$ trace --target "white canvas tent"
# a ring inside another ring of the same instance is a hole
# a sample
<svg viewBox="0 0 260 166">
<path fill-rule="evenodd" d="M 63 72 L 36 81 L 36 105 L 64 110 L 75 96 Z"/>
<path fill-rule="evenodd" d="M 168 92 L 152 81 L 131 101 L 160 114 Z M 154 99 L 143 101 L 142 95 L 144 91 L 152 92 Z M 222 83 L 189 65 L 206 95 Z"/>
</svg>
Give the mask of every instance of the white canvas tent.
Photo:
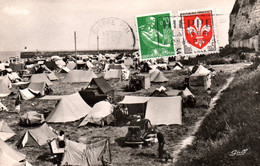
<svg viewBox="0 0 260 166">
<path fill-rule="evenodd" d="M 182 93 L 182 97 L 184 98 L 190 96 L 195 97 L 187 87 L 186 87 L 184 91 Z"/>
<path fill-rule="evenodd" d="M 57 76 L 53 73 L 55 72 L 51 72 L 47 74 L 47 76 L 51 82 L 52 81 L 58 80 Z"/>
<path fill-rule="evenodd" d="M 6 143 L 2 140 L 0 138 L 0 166 L 31 166 L 31 164 L 26 161 L 25 162 L 26 157 L 25 155 L 12 148 Z"/>
<path fill-rule="evenodd" d="M 41 82 L 45 82 L 48 86 L 52 85 L 52 83 L 47 76 L 46 73 L 42 73 L 38 74 L 33 74 L 30 79 L 31 82 L 40 83 Z"/>
<path fill-rule="evenodd" d="M 7 111 L 8 112 L 9 111 L 7 107 L 1 103 L 1 100 L 0 102 L 0 111 Z"/>
<path fill-rule="evenodd" d="M 27 89 L 19 90 L 20 94 L 20 97 L 24 100 L 29 100 L 35 97 L 30 91 L 26 88 Z"/>
<path fill-rule="evenodd" d="M 61 122 L 62 123 L 79 120 L 80 119 L 84 117 L 90 112 L 91 108 L 81 97 L 79 93 L 73 93 L 75 94 L 63 96 L 56 107 L 50 114 L 46 119 L 47 122 L 52 122 L 57 123 Z"/>
<path fill-rule="evenodd" d="M 68 61 L 67 65 L 65 66 L 70 70 L 74 70 L 72 69 L 76 68 L 77 64 L 73 61 Z"/>
<path fill-rule="evenodd" d="M 57 136 L 56 133 L 53 132 L 52 128 L 50 128 L 45 122 L 43 125 L 37 128 L 26 131 L 25 133 L 19 141 L 18 140 L 17 146 L 20 148 L 22 148 L 26 146 L 42 146 L 46 144 L 47 144 L 47 140 L 51 140 L 58 137 Z"/>
<path fill-rule="evenodd" d="M 207 69 L 201 65 L 200 65 L 196 71 L 196 72 L 191 75 L 190 74 L 189 83 L 191 90 L 197 90 L 203 88 L 201 89 L 208 90 L 211 86 L 211 71 Z"/>
<path fill-rule="evenodd" d="M 2 121 L 1 119 L 0 124 L 0 139 L 2 139 L 4 141 L 14 136 L 15 134 L 14 132 L 3 119 Z"/>
<path fill-rule="evenodd" d="M 69 82 L 73 83 L 78 82 L 89 82 L 93 79 L 91 78 L 97 78 L 96 74 L 92 71 L 90 70 L 86 71 L 80 70 L 71 70 L 67 75 L 62 81 L 63 82 Z"/>
<path fill-rule="evenodd" d="M 102 119 L 109 115 L 113 113 L 113 107 L 109 102 L 105 101 L 101 101 L 97 103 L 96 103 L 88 114 L 83 120 L 80 124 L 79 126 L 83 126 L 89 123 L 101 124 Z"/>
<path fill-rule="evenodd" d="M 151 97 L 147 103 L 145 118 L 150 120 L 152 125 L 156 125 L 165 124 L 167 125 L 172 124 L 182 124 L 182 98 L 179 96 L 175 96 L 177 97 Z"/>
<path fill-rule="evenodd" d="M 150 77 L 150 81 L 153 82 L 157 83 L 162 82 L 167 82 L 168 80 L 163 74 L 160 70 L 156 69 L 155 70 L 151 70 L 149 71 Z"/>
<path fill-rule="evenodd" d="M 4 97 L 8 96 L 11 92 L 11 91 L 8 87 L 8 86 L 4 81 L 3 79 L 0 79 L 0 97 Z"/>
</svg>

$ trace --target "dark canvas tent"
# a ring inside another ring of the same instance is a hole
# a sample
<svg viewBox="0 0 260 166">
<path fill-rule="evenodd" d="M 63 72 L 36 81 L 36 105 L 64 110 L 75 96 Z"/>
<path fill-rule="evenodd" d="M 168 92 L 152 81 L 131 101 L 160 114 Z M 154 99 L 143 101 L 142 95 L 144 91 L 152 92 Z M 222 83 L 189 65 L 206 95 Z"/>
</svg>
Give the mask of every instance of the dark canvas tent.
<svg viewBox="0 0 260 166">
<path fill-rule="evenodd" d="M 80 91 L 79 93 L 86 103 L 87 103 L 91 106 L 92 106 L 98 102 L 104 100 L 109 96 L 113 97 L 114 95 L 114 91 L 113 89 L 107 82 L 103 77 L 98 77 L 100 78 L 93 78 L 87 88 Z"/>
<path fill-rule="evenodd" d="M 0 139 L 2 139 L 4 141 L 14 136 L 15 134 L 14 132 L 3 119 L 2 121 L 1 119 L 0 124 Z"/>
<path fill-rule="evenodd" d="M 160 91 L 156 89 L 150 96 L 157 97 L 167 97 L 168 96 L 167 93 L 163 92 L 165 91 Z"/>
<path fill-rule="evenodd" d="M 50 81 L 45 73 L 40 73 L 42 74 L 33 74 L 30 79 L 30 81 L 36 83 L 45 82 L 48 86 L 52 85 L 52 82 Z"/>
<path fill-rule="evenodd" d="M 84 117 L 90 112 L 91 108 L 81 97 L 79 94 L 80 93 L 73 93 L 75 94 L 63 96 L 56 107 L 50 114 L 46 119 L 47 122 L 52 122 L 57 123 L 62 122 L 62 123 L 74 121 L 78 120 Z"/>
<path fill-rule="evenodd" d="M 92 71 L 90 70 L 86 71 L 82 70 L 71 70 L 64 79 L 63 82 L 72 82 L 70 83 L 77 82 L 89 82 L 93 79 L 91 78 L 97 78 L 96 74 Z"/>
<path fill-rule="evenodd" d="M 118 104 L 125 104 L 128 109 L 128 113 L 129 115 L 138 114 L 142 114 L 144 115 L 146 107 L 147 102 L 150 98 L 150 97 L 134 96 L 125 96 L 123 100 Z"/>
<path fill-rule="evenodd" d="M 11 63 L 10 62 L 9 67 L 15 72 L 22 70 L 24 68 L 24 64 L 22 63 Z"/>
<path fill-rule="evenodd" d="M 88 87 L 88 89 L 97 89 L 100 94 L 107 94 L 111 96 L 114 96 L 114 90 L 107 82 L 104 78 L 105 77 L 101 77 L 97 78 L 93 78 L 90 83 Z"/>
<path fill-rule="evenodd" d="M 57 65 L 56 65 L 55 61 L 46 61 L 45 60 L 44 65 L 48 66 L 46 67 L 49 68 L 51 70 L 56 70 L 57 69 Z"/>
<path fill-rule="evenodd" d="M 57 137 L 57 136 L 52 130 L 45 122 L 42 126 L 37 128 L 26 131 L 24 135 L 22 137 L 17 143 L 17 147 L 20 148 L 22 148 L 26 146 L 37 146 L 39 147 L 44 145 L 47 144 L 47 140 L 51 140 Z"/>
</svg>

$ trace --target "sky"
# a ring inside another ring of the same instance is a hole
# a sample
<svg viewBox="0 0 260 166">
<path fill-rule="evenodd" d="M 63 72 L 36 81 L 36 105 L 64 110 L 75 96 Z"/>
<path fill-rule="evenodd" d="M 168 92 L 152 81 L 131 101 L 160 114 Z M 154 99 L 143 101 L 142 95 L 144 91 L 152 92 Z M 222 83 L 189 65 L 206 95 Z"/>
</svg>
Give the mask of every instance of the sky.
<svg viewBox="0 0 260 166">
<path fill-rule="evenodd" d="M 171 11 L 175 17 L 179 11 L 213 9 L 215 14 L 214 18 L 216 26 L 218 42 L 219 46 L 225 46 L 228 42 L 229 16 L 234 4 L 235 0 L 181 0 L 121 0 L 10 0 L 0 0 L 0 51 L 23 51 L 26 46 L 28 51 L 51 51 L 74 50 L 74 30 L 77 34 L 77 50 L 84 50 L 93 49 L 93 43 L 97 43 L 96 34 L 93 33 L 93 27 L 101 29 L 106 25 L 100 24 L 100 20 L 109 20 L 110 17 L 116 18 L 117 24 L 115 27 L 124 32 L 124 27 L 120 23 L 127 24 L 133 29 L 135 36 L 137 30 L 135 16 L 161 12 L 166 12 Z M 132 42 L 130 36 L 125 36 L 121 42 Z M 111 41 L 103 42 L 99 39 L 101 44 L 99 49 L 105 49 L 104 43 L 108 43 Z M 108 31 L 113 27 L 107 25 Z M 135 48 L 139 48 L 137 43 Z"/>
</svg>

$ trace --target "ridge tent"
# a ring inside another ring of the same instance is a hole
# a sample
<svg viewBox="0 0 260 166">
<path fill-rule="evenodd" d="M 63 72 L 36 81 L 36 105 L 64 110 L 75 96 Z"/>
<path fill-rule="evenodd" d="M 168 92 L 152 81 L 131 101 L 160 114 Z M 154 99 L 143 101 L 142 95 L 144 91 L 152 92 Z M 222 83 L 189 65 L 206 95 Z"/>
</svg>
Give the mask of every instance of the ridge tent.
<svg viewBox="0 0 260 166">
<path fill-rule="evenodd" d="M 31 165 L 26 161 L 24 161 L 26 156 L 23 154 L 12 148 L 6 143 L 2 140 L 0 138 L 0 165 L 3 166 L 20 166 L 22 165 L 27 166 Z"/>
<path fill-rule="evenodd" d="M 61 73 L 69 73 L 71 70 L 67 67 L 62 67 L 61 65 L 60 69 L 62 69 L 58 72 Z"/>
<path fill-rule="evenodd" d="M 154 125 L 167 124 L 165 125 L 174 124 L 182 124 L 182 98 L 179 96 L 175 96 L 177 97 L 151 97 L 147 103 L 146 113 L 145 114 L 145 118 L 150 120 L 153 126 Z"/>
<path fill-rule="evenodd" d="M 48 88 L 49 88 L 47 84 L 44 82 L 31 82 L 28 87 L 28 91 L 29 90 L 34 94 L 40 96 L 45 96 L 43 95 L 48 94 Z"/>
<path fill-rule="evenodd" d="M 65 66 L 67 64 L 61 59 L 57 60 L 56 59 L 55 63 L 58 67 Z"/>
<path fill-rule="evenodd" d="M 165 91 L 161 91 L 157 89 L 153 92 L 152 93 L 150 96 L 157 97 L 167 97 L 168 96 L 166 92 Z"/>
<path fill-rule="evenodd" d="M 211 71 L 207 69 L 201 65 L 200 65 L 196 71 L 196 72 L 191 75 L 190 76 L 189 81 L 189 85 L 191 90 L 197 90 L 201 89 L 206 90 L 210 89 L 211 85 Z"/>
<path fill-rule="evenodd" d="M 114 70 L 109 70 L 105 72 L 104 78 L 107 80 L 112 79 L 120 79 L 121 77 L 121 72 L 123 71 L 119 70 L 116 70 L 112 69 Z"/>
<path fill-rule="evenodd" d="M 0 71 L 2 71 L 6 69 L 5 66 L 5 64 L 4 63 L 0 63 Z"/>
<path fill-rule="evenodd" d="M 172 90 L 166 91 L 165 92 L 169 97 L 172 96 L 177 96 L 181 95 L 182 91 L 183 90 L 173 89 Z"/>
<path fill-rule="evenodd" d="M 4 106 L 1 102 L 0 100 L 0 111 L 7 111 L 8 112 L 9 111 L 6 106 Z"/>
<path fill-rule="evenodd" d="M 84 117 L 90 112 L 91 108 L 81 97 L 79 94 L 80 93 L 73 93 L 75 94 L 63 96 L 56 107 L 50 114 L 46 119 L 47 122 L 52 122 L 57 123 L 62 122 L 62 123 L 74 121 L 78 120 Z"/>
<path fill-rule="evenodd" d="M 51 82 L 52 81 L 58 80 L 57 76 L 53 73 L 55 72 L 51 72 L 47 74 L 47 76 Z"/>
<path fill-rule="evenodd" d="M 9 89 L 10 88 L 12 87 L 12 83 L 10 77 L 9 79 L 9 74 L 8 74 L 4 76 L 0 76 L 0 79 L 3 80 L 4 84 L 5 83 Z"/>
<path fill-rule="evenodd" d="M 99 77 L 97 78 L 93 78 L 90 83 L 88 87 L 88 90 L 90 87 L 90 89 L 92 88 L 97 89 L 100 94 L 109 94 L 110 96 L 114 96 L 114 90 L 107 82 L 104 78 L 105 77 Z"/>
<path fill-rule="evenodd" d="M 89 70 L 90 69 L 91 69 L 95 67 L 90 61 L 87 61 L 86 64 Z"/>
<path fill-rule="evenodd" d="M 182 97 L 184 98 L 190 96 L 195 97 L 187 87 L 186 87 L 184 91 L 182 93 Z"/>
<path fill-rule="evenodd" d="M 26 131 L 25 133 L 17 143 L 17 147 L 20 148 L 22 148 L 26 146 L 37 146 L 39 147 L 44 145 L 47 144 L 47 140 L 51 140 L 55 138 L 57 138 L 57 136 L 52 130 L 45 122 L 43 125 L 37 128 Z"/>
<path fill-rule="evenodd" d="M 88 144 L 78 143 L 73 141 L 67 140 L 65 140 L 66 147 L 61 164 L 62 165 L 78 165 L 91 166 L 106 165 L 110 165 L 112 161 L 111 156 L 110 147 L 110 143 L 108 137 L 93 143 Z"/>
<path fill-rule="evenodd" d="M 184 69 L 179 66 L 175 66 L 174 68 L 173 66 L 173 70 L 181 70 Z"/>
<path fill-rule="evenodd" d="M 156 69 L 154 70 L 149 71 L 150 77 L 150 81 L 153 82 L 157 83 L 162 82 L 167 82 L 168 80 L 163 74 L 160 70 Z"/>
<path fill-rule="evenodd" d="M 23 69 L 24 68 L 24 64 L 22 63 L 10 63 L 9 66 L 14 72 L 17 72 Z"/>
<path fill-rule="evenodd" d="M 207 75 L 211 73 L 211 71 L 204 67 L 205 66 L 199 65 L 198 69 L 196 71 L 193 75 Z"/>
<path fill-rule="evenodd" d="M 14 131 L 12 130 L 4 120 L 1 120 L 0 123 L 0 139 L 4 140 L 3 141 L 7 140 L 15 135 Z"/>
<path fill-rule="evenodd" d="M 48 78 L 46 74 L 47 73 L 42 73 L 38 74 L 33 74 L 30 79 L 30 81 L 36 83 L 45 82 L 48 86 L 52 85 L 52 83 Z"/>
<path fill-rule="evenodd" d="M 56 70 L 57 69 L 57 65 L 56 65 L 55 61 L 46 61 L 45 60 L 44 65 L 51 70 Z"/>
<path fill-rule="evenodd" d="M 181 62 L 175 62 L 175 64 L 173 66 L 173 70 L 182 70 L 183 68 L 183 64 L 182 66 Z"/>
<path fill-rule="evenodd" d="M 23 100 L 29 100 L 35 97 L 27 88 L 22 90 L 19 89 L 19 91 L 20 95 Z"/>
<path fill-rule="evenodd" d="M 124 60 L 124 65 L 129 68 L 129 67 L 133 65 L 133 59 L 129 58 L 125 59 Z"/>
<path fill-rule="evenodd" d="M 89 84 L 87 88 L 80 91 L 79 92 L 79 93 L 85 102 L 91 106 L 92 106 L 98 102 L 104 100 L 106 100 L 108 96 L 114 97 L 114 91 L 113 89 L 107 82 L 103 77 L 98 77 L 100 78 L 93 78 Z"/>
<path fill-rule="evenodd" d="M 150 76 L 147 74 L 138 74 L 136 77 L 141 83 L 142 88 L 147 89 L 151 88 L 150 87 Z"/>
<path fill-rule="evenodd" d="M 80 143 L 66 139 L 65 142 L 66 147 L 65 148 L 66 150 L 64 151 L 63 158 L 61 164 L 62 165 L 85 165 L 85 161 L 86 162 L 83 155 L 84 151 L 86 145 L 82 143 Z"/>
<path fill-rule="evenodd" d="M 3 79 L 0 79 L 0 97 L 4 97 L 8 96 L 11 92 L 11 91 L 8 87 L 8 86 L 4 81 Z"/>
<path fill-rule="evenodd" d="M 65 66 L 70 70 L 72 70 L 76 68 L 77 64 L 73 61 L 68 61 L 67 65 Z"/>
<path fill-rule="evenodd" d="M 103 126 L 106 121 L 109 125 L 114 119 L 112 115 L 111 115 L 113 112 L 113 107 L 109 102 L 105 101 L 101 101 L 97 103 L 96 103 L 88 114 L 83 120 L 78 127 L 83 126 L 89 123 L 92 123 Z M 112 116 L 109 116 L 110 115 Z"/>
<path fill-rule="evenodd" d="M 19 76 L 16 72 L 9 73 L 7 75 L 9 79 L 10 79 L 9 82 L 11 82 L 11 81 L 15 81 L 17 78 L 18 80 L 21 79 Z M 12 80 L 10 81 L 10 80 Z"/>
<path fill-rule="evenodd" d="M 90 70 L 86 71 L 80 70 L 71 70 L 67 75 L 62 81 L 63 82 L 72 82 L 70 83 L 77 82 L 90 82 L 92 78 L 97 78 L 96 74 L 92 71 Z"/>
</svg>

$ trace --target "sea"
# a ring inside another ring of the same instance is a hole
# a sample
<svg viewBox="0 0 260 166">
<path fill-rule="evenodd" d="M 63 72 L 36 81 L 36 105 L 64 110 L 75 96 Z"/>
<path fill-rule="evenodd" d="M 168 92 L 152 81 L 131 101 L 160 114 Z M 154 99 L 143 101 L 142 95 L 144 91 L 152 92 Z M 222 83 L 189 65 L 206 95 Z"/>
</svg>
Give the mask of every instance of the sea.
<svg viewBox="0 0 260 166">
<path fill-rule="evenodd" d="M 9 58 L 12 57 L 19 57 L 20 59 L 20 51 L 0 51 L 0 61 L 4 63 L 7 62 L 9 62 Z"/>
</svg>

